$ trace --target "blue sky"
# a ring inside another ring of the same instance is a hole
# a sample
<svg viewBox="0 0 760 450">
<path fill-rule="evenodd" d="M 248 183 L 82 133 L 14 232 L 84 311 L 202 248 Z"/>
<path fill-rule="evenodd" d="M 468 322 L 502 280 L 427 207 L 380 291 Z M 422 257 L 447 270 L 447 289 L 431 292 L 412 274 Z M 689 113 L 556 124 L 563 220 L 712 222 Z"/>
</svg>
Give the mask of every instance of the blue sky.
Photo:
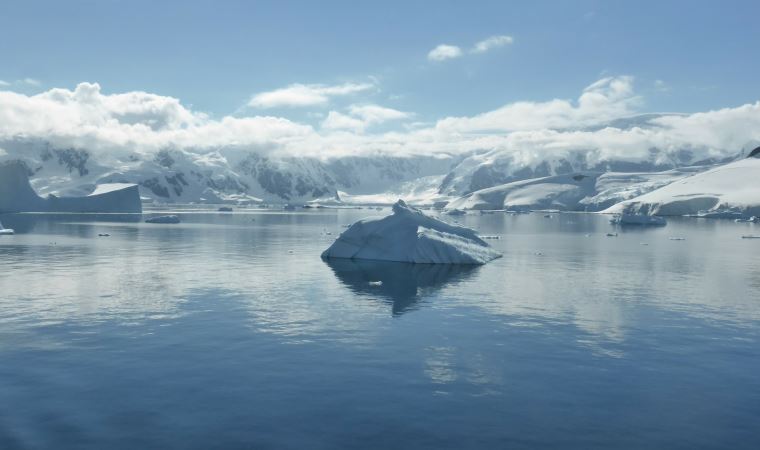
<svg viewBox="0 0 760 450">
<path fill-rule="evenodd" d="M 584 87 L 605 76 L 632 75 L 637 94 L 643 98 L 642 110 L 693 112 L 754 102 L 760 98 L 760 63 L 758 58 L 760 2 L 674 1 L 435 2 L 393 1 L 374 2 L 130 1 L 4 1 L 0 18 L 0 77 L 7 85 L 3 88 L 29 94 L 57 87 L 72 89 L 81 81 L 98 82 L 105 94 L 138 90 L 179 98 L 184 104 L 214 116 L 259 114 L 256 108 L 245 106 L 253 95 L 298 83 L 331 86 L 368 83 L 374 87 L 361 92 L 361 100 L 412 113 L 423 122 L 454 115 L 474 115 L 519 100 L 576 99 Z M 430 61 L 427 54 L 441 43 L 461 47 L 463 56 L 443 61 Z M 476 43 L 492 36 L 510 36 L 513 42 L 480 54 L 469 52 Z M 264 112 L 308 122 L 310 108 L 269 108 Z M 357 99 L 350 94 L 334 101 L 350 104 Z"/>
</svg>

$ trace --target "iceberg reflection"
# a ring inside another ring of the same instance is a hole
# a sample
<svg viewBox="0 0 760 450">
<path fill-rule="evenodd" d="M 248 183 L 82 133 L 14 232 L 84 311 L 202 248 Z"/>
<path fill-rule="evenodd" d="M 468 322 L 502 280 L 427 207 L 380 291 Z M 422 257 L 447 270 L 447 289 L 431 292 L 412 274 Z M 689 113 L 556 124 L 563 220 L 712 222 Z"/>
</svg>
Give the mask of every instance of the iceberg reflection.
<svg viewBox="0 0 760 450">
<path fill-rule="evenodd" d="M 414 308 L 423 296 L 454 282 L 462 281 L 470 277 L 478 270 L 480 266 L 449 264 L 418 264 L 397 262 L 332 258 L 325 262 L 333 271 L 342 284 L 355 293 L 375 296 L 391 304 L 393 315 L 399 315 Z"/>
<path fill-rule="evenodd" d="M 115 214 L 77 213 L 9 213 L 5 214 L 0 214 L 0 221 L 9 228 L 13 228 L 16 232 L 21 234 L 30 233 L 33 231 L 50 231 L 56 227 L 61 223 L 107 223 L 111 222 L 116 223 L 140 223 L 142 216 L 139 214 Z"/>
</svg>

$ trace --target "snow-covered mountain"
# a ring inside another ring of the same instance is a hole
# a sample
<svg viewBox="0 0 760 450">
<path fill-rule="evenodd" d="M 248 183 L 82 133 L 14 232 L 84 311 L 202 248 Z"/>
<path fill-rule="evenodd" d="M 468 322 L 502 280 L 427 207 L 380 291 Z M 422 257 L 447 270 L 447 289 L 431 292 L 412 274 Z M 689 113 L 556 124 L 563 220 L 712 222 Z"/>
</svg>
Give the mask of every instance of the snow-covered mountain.
<svg viewBox="0 0 760 450">
<path fill-rule="evenodd" d="M 216 148 L 169 147 L 156 151 L 123 145 L 112 149 L 60 148 L 38 139 L 17 138 L 0 141 L 0 160 L 19 160 L 27 167 L 33 187 L 42 195 L 51 194 L 66 196 L 86 195 L 99 183 L 137 183 L 143 200 L 164 203 L 268 202 L 273 203 L 308 202 L 317 199 L 339 202 L 391 204 L 401 197 L 416 205 L 474 195 L 454 204 L 471 207 L 487 197 L 499 201 L 483 200 L 482 204 L 497 204 L 503 201 L 496 192 L 513 192 L 504 196 L 512 199 L 514 188 L 536 190 L 580 174 L 588 178 L 580 184 L 593 184 L 590 190 L 575 190 L 564 209 L 580 209 L 573 202 L 602 195 L 583 204 L 583 209 L 595 210 L 662 186 L 665 182 L 707 166 L 729 162 L 739 153 L 746 153 L 758 142 L 739 140 L 737 148 L 717 147 L 713 144 L 696 144 L 674 132 L 672 122 L 689 119 L 679 114 L 646 114 L 618 119 L 592 128 L 577 129 L 516 131 L 497 141 L 486 141 L 491 147 L 463 152 L 414 152 L 391 154 L 385 152 L 331 153 L 325 157 L 305 156 L 227 145 Z M 503 187 L 518 182 L 526 183 Z"/>
<path fill-rule="evenodd" d="M 631 212 L 654 215 L 684 215 L 729 216 L 734 214 L 741 216 L 760 216 L 760 187 L 757 182 L 760 172 L 760 147 L 753 152 L 755 155 L 710 169 L 681 179 L 648 193 L 617 204 L 604 211 L 608 213 Z"/>
<path fill-rule="evenodd" d="M 526 210 L 554 209 L 566 211 L 599 211 L 622 201 L 633 198 L 667 185 L 675 181 L 707 169 L 712 166 L 691 166 L 683 168 L 660 172 L 575 172 L 568 174 L 550 176 L 517 181 L 476 191 L 453 200 L 447 205 L 447 209 L 502 210 Z"/>
<path fill-rule="evenodd" d="M 446 175 L 439 188 L 440 195 L 460 196 L 480 190 L 517 181 L 560 175 L 568 175 L 579 172 L 603 172 L 640 173 L 659 172 L 691 166 L 702 166 L 729 162 L 739 154 L 745 154 L 759 143 L 753 140 L 742 142 L 735 148 L 717 147 L 708 143 L 697 143 L 677 135 L 664 126 L 673 120 L 681 120 L 688 116 L 681 114 L 656 114 L 652 113 L 621 118 L 593 127 L 575 130 L 543 130 L 512 133 L 500 147 L 474 153 L 464 159 Z"/>
<path fill-rule="evenodd" d="M 410 183 L 433 176 L 443 176 L 460 158 L 448 156 L 421 156 L 401 157 L 383 156 L 369 157 L 355 156 L 323 160 L 318 158 L 289 156 L 276 158 L 245 150 L 225 148 L 214 151 L 194 152 L 188 150 L 168 149 L 152 153 L 128 152 L 92 153 L 85 149 L 57 149 L 44 143 L 13 141 L 0 143 L 0 160 L 20 160 L 26 167 L 33 186 L 40 195 L 54 194 L 60 196 L 87 195 L 99 183 L 137 183 L 143 200 L 164 203 L 204 202 L 209 203 L 232 202 L 302 202 L 320 198 L 335 198 L 340 190 L 350 195 L 364 195 L 397 190 Z"/>
</svg>

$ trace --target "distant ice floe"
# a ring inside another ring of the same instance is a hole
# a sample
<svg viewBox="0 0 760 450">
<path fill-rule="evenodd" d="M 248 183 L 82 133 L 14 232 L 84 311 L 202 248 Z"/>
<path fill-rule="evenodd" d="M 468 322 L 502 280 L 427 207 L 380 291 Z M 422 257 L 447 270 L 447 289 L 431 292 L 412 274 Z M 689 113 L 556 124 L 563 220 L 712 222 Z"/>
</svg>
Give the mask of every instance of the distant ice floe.
<svg viewBox="0 0 760 450">
<path fill-rule="evenodd" d="M 484 264 L 502 255 L 492 248 L 471 229 L 450 224 L 426 215 L 421 211 L 406 204 L 402 199 L 393 205 L 393 214 L 379 219 L 374 218 L 358 221 L 340 235 L 337 239 L 322 255 L 323 259 L 342 258 L 404 262 L 438 264 Z"/>
<path fill-rule="evenodd" d="M 180 223 L 179 217 L 175 215 L 164 215 L 162 216 L 152 217 L 145 220 L 146 223 L 159 224 L 176 224 Z"/>
</svg>

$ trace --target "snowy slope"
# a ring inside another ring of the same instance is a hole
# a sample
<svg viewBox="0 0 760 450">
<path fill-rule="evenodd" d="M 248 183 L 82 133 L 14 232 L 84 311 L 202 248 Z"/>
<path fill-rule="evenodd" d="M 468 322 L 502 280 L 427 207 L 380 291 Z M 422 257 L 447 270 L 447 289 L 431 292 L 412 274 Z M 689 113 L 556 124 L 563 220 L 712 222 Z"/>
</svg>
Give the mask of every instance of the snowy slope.
<svg viewBox="0 0 760 450">
<path fill-rule="evenodd" d="M 663 186 L 694 173 L 708 169 L 702 166 L 652 173 L 590 172 L 582 172 L 523 180 L 476 191 L 451 201 L 446 209 L 506 209 L 515 210 L 554 209 L 574 211 L 598 211 L 624 200 L 635 197 Z"/>
<path fill-rule="evenodd" d="M 521 180 L 582 172 L 642 172 L 646 173 L 659 172 L 686 167 L 725 163 L 759 144 L 754 140 L 731 143 L 737 145 L 720 147 L 675 133 L 671 136 L 664 126 L 668 121 L 683 118 L 683 114 L 642 114 L 618 119 L 589 128 L 576 130 L 544 130 L 529 132 L 514 132 L 500 145 L 473 153 L 457 164 L 440 183 L 439 192 L 444 195 L 460 196 L 483 189 Z"/>
<path fill-rule="evenodd" d="M 760 185 L 757 180 L 760 176 L 760 159 L 751 157 L 713 168 L 673 182 L 663 187 L 632 199 L 617 204 L 605 210 L 604 213 L 619 213 L 626 209 L 644 214 L 670 216 L 695 214 L 725 210 L 735 210 L 747 215 L 760 215 Z"/>
</svg>

